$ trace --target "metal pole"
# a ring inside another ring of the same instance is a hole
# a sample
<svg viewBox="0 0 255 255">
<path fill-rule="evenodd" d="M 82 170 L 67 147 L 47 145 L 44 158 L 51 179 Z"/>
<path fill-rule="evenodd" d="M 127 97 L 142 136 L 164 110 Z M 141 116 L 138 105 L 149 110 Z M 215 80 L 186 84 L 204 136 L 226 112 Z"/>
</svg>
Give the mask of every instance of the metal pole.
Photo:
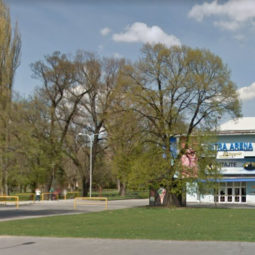
<svg viewBox="0 0 255 255">
<path fill-rule="evenodd" d="M 93 145 L 93 140 L 95 135 L 96 135 L 98 134 L 93 134 L 89 135 L 89 134 L 80 133 L 77 135 L 81 135 L 86 136 L 89 138 L 90 142 L 90 177 L 89 192 L 89 197 L 93 196 L 92 195 L 92 160 L 93 154 L 92 156 L 93 150 L 92 151 Z"/>
<path fill-rule="evenodd" d="M 91 198 L 92 190 L 92 145 L 93 147 L 92 139 L 92 135 L 89 136 L 88 134 L 89 138 L 90 138 L 90 184 L 89 191 L 89 195 Z"/>
</svg>

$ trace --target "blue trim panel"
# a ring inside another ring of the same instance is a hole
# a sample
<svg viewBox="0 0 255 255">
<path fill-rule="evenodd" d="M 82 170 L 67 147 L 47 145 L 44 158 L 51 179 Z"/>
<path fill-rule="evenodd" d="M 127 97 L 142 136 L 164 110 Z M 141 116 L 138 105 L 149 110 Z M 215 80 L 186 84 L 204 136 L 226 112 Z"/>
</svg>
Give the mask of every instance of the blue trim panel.
<svg viewBox="0 0 255 255">
<path fill-rule="evenodd" d="M 216 181 L 218 182 L 255 182 L 255 178 L 238 178 L 234 179 L 222 179 Z"/>
<path fill-rule="evenodd" d="M 219 182 L 217 183 L 226 182 L 255 182 L 255 178 L 237 178 L 233 179 L 219 179 L 215 181 L 216 180 L 201 180 L 199 181 L 204 183 L 207 182 L 211 182 L 209 181 L 214 182 Z"/>
</svg>

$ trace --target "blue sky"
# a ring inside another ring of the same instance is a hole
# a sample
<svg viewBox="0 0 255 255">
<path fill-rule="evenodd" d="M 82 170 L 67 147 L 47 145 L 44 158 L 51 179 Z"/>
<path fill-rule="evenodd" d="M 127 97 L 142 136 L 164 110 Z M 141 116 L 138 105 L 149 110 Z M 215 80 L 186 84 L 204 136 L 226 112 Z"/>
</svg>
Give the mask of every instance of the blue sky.
<svg viewBox="0 0 255 255">
<path fill-rule="evenodd" d="M 22 38 L 22 51 L 21 64 L 16 74 L 14 89 L 24 96 L 32 94 L 35 87 L 40 85 L 39 81 L 31 78 L 32 73 L 30 68 L 30 64 L 43 58 L 57 50 L 66 53 L 74 54 L 79 49 L 94 52 L 107 57 L 123 57 L 133 60 L 138 59 L 140 49 L 145 42 L 155 43 L 162 42 L 169 46 L 176 44 L 190 46 L 194 48 L 206 48 L 221 57 L 223 61 L 230 68 L 232 79 L 238 87 L 243 106 L 243 116 L 255 117 L 255 0 L 194 1 L 190 0 L 139 0 L 135 1 L 113 0 L 69 0 L 4 0 L 10 7 L 12 22 L 17 21 Z"/>
</svg>

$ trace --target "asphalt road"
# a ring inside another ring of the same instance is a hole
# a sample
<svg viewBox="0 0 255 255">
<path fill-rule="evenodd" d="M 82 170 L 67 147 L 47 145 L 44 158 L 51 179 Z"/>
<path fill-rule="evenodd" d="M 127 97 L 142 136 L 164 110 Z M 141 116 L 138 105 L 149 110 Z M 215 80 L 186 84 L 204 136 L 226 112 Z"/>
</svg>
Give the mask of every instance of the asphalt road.
<svg viewBox="0 0 255 255">
<path fill-rule="evenodd" d="M 21 255 L 68 255 L 72 254 L 79 255 L 145 255 L 194 255 L 250 255 L 254 254 L 255 247 L 255 243 L 227 242 L 222 242 L 172 241 L 139 240 L 128 240 L 96 239 L 64 238 L 50 238 L 28 237 L 0 237 L 0 255 L 12 255 L 16 254 Z"/>
<path fill-rule="evenodd" d="M 105 210 L 105 204 L 101 202 L 98 203 L 98 205 L 86 205 L 85 203 L 77 205 L 77 209 L 74 209 L 74 200 L 60 200 L 58 201 L 42 201 L 33 203 L 31 202 L 21 202 L 19 207 L 17 210 L 14 204 L 3 205 L 2 203 L 0 206 L 0 221 L 18 219 L 25 218 L 42 217 L 54 215 L 72 214 L 93 212 Z M 128 208 L 140 206 L 148 205 L 148 199 L 131 199 L 129 200 L 117 200 L 108 202 L 108 209 L 110 210 Z"/>
</svg>

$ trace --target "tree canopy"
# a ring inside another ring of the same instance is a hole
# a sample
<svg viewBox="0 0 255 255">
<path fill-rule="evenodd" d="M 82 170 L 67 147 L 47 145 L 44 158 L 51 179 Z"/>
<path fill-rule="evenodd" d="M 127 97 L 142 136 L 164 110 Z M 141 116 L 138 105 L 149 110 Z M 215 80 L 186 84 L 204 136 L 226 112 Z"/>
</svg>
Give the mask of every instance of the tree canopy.
<svg viewBox="0 0 255 255">
<path fill-rule="evenodd" d="M 178 187 L 184 183 L 183 178 L 183 168 L 180 164 L 181 157 L 188 152 L 191 148 L 195 149 L 198 157 L 198 152 L 202 150 L 202 146 L 206 141 L 202 142 L 200 137 L 205 137 L 204 133 L 207 133 L 215 127 L 219 117 L 225 114 L 229 114 L 234 117 L 240 116 L 240 106 L 235 84 L 230 80 L 230 71 L 220 58 L 207 50 L 201 49 L 193 49 L 185 46 L 168 48 L 160 44 L 154 45 L 145 45 L 142 50 L 142 55 L 139 61 L 132 65 L 126 66 L 123 78 L 130 88 L 127 96 L 132 98 L 133 102 L 131 107 L 133 111 L 138 113 L 144 120 L 144 131 L 146 134 L 145 142 L 153 144 L 162 152 L 162 157 L 167 163 L 161 176 L 157 180 L 158 184 L 162 183 L 167 188 L 169 196 L 169 201 L 175 199 L 170 195 L 181 193 L 183 189 Z M 181 138 L 180 147 L 176 156 L 173 156 L 171 149 L 171 137 L 177 137 Z M 208 170 L 204 165 L 196 171 L 200 173 Z M 205 154 L 204 148 L 202 153 Z"/>
<path fill-rule="evenodd" d="M 144 45 L 138 60 L 133 63 L 124 59 L 105 58 L 92 53 L 80 50 L 73 56 L 57 51 L 30 65 L 34 76 L 41 84 L 28 99 L 13 98 L 13 83 L 14 75 L 19 63 L 21 41 L 17 26 L 12 30 L 9 11 L 5 4 L 0 0 L 0 105 L 1 109 L 0 120 L 0 159 L 1 193 L 7 193 L 13 190 L 33 190 L 39 186 L 47 190 L 53 187 L 60 188 L 82 189 L 83 195 L 87 194 L 89 182 L 89 144 L 85 136 L 93 137 L 92 146 L 93 187 L 114 186 L 119 182 L 121 194 L 125 194 L 126 187 L 145 189 L 158 189 L 161 185 L 167 189 L 166 204 L 181 204 L 187 184 L 199 179 L 207 180 L 219 177 L 219 168 L 215 159 L 215 154 L 210 145 L 215 139 L 215 129 L 219 119 L 227 113 L 232 117 L 239 117 L 241 108 L 235 85 L 231 80 L 230 71 L 218 56 L 205 49 L 195 49 L 185 46 L 167 47 L 161 44 Z"/>
</svg>

